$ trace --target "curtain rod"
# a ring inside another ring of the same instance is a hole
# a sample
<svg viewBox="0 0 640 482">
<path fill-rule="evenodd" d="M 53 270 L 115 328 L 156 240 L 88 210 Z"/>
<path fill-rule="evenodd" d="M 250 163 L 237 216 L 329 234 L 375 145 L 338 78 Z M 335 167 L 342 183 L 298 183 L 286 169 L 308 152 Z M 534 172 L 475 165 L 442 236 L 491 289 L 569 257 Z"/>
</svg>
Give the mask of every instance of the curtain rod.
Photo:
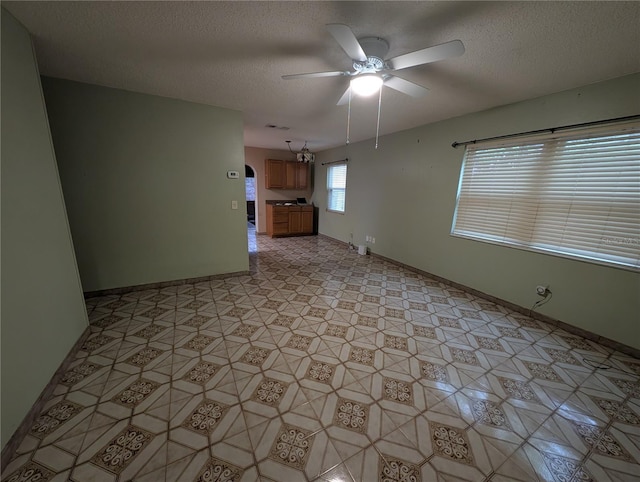
<svg viewBox="0 0 640 482">
<path fill-rule="evenodd" d="M 550 128 L 535 130 L 513 134 L 491 137 L 475 140 L 471 140 L 463 142 L 453 142 L 451 147 L 455 148 L 472 144 L 494 140 L 502 139 L 548 132 L 554 133 L 556 131 L 571 129 L 581 127 L 593 126 L 596 125 L 636 119 L 640 119 L 640 114 L 629 116 L 616 118 L 596 121 L 562 126 Z"/>
<path fill-rule="evenodd" d="M 333 161 L 325 162 L 321 163 L 322 166 L 330 164 L 339 163 L 345 163 L 349 161 L 349 159 L 348 158 L 344 158 L 346 159 Z"/>
</svg>

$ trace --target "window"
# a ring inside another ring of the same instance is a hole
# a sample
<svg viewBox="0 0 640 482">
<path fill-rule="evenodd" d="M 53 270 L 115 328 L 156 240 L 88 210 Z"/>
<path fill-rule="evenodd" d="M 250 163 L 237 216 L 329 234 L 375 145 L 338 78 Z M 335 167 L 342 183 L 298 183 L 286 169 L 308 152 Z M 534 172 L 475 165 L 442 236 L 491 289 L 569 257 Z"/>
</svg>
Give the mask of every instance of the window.
<svg viewBox="0 0 640 482">
<path fill-rule="evenodd" d="M 328 206 L 328 210 L 337 212 L 344 213 L 345 209 L 346 189 L 347 164 L 335 164 L 330 166 L 327 171 Z"/>
<path fill-rule="evenodd" d="M 452 230 L 452 235 L 493 243 L 568 257 L 640 271 L 640 123 L 636 121 L 538 136 L 468 146 L 463 163 Z"/>
</svg>

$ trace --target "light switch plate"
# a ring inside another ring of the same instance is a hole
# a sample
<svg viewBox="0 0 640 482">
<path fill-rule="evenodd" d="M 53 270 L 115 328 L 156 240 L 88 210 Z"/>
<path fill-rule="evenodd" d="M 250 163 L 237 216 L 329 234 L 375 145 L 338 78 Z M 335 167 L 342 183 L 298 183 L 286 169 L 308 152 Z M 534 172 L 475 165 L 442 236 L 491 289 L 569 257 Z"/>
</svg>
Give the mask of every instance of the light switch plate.
<svg viewBox="0 0 640 482">
<path fill-rule="evenodd" d="M 231 208 L 234 210 L 238 209 L 238 201 L 234 200 L 232 201 L 231 202 Z"/>
</svg>

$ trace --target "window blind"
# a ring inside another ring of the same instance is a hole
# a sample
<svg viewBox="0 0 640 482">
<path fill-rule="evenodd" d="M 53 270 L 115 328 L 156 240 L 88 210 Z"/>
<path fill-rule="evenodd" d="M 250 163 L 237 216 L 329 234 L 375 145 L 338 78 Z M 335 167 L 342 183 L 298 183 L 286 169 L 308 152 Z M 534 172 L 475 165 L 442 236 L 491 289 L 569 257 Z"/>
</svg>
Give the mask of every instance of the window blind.
<svg viewBox="0 0 640 482">
<path fill-rule="evenodd" d="M 328 206 L 329 211 L 345 212 L 346 186 L 347 164 L 336 164 L 330 166 L 327 171 Z"/>
<path fill-rule="evenodd" d="M 327 169 L 327 182 L 328 198 L 327 208 L 331 211 L 344 212 L 347 187 L 347 164 L 334 164 Z"/>
<path fill-rule="evenodd" d="M 460 179 L 452 231 L 453 235 L 633 269 L 640 270 L 640 122 L 633 122 L 587 128 L 497 142 L 467 146 Z"/>
</svg>

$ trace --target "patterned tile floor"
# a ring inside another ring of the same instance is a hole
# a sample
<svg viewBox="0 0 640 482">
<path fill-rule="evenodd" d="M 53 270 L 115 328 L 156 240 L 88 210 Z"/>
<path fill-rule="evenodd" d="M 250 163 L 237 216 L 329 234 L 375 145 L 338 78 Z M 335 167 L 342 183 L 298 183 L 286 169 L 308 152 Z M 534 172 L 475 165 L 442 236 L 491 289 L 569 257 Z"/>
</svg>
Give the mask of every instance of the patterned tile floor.
<svg viewBox="0 0 640 482">
<path fill-rule="evenodd" d="M 303 481 L 564 481 L 628 481 L 640 479 L 640 361 L 536 321 L 449 286 L 371 256 L 360 256 L 339 244 L 317 237 L 274 239 L 250 237 L 251 275 L 149 291 L 90 299 L 87 303 L 92 332 L 3 475 L 5 481 Z M 592 360 L 609 368 L 595 369 Z"/>
</svg>

